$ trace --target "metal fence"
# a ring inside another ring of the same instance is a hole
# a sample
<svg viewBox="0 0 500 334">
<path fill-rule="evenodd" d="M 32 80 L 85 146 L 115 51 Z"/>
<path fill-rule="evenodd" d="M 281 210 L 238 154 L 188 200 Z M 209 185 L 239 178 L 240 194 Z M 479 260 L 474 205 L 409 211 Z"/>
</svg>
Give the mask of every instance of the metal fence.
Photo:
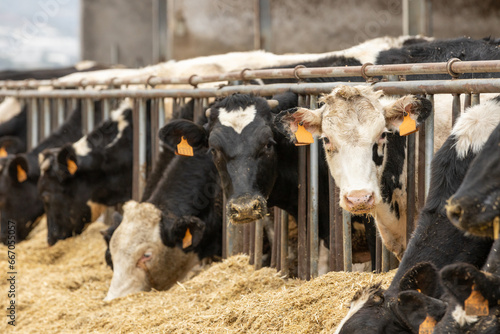
<svg viewBox="0 0 500 334">
<path fill-rule="evenodd" d="M 308 78 L 359 76 L 365 78 L 368 85 L 389 95 L 424 94 L 433 102 L 434 94 L 453 94 L 452 119 L 453 124 L 461 112 L 460 94 L 465 94 L 464 108 L 479 103 L 480 93 L 500 93 L 500 79 L 458 79 L 462 73 L 500 72 L 500 61 L 462 61 L 452 59 L 445 63 L 382 65 L 365 64 L 361 66 L 321 68 L 296 67 L 292 69 L 245 70 L 218 75 L 200 76 L 194 75 L 188 78 L 162 78 L 154 76 L 130 79 L 82 80 L 75 82 L 63 82 L 59 80 L 48 80 L 0 81 L 0 97 L 16 97 L 28 104 L 28 147 L 33 147 L 64 121 L 66 110 L 73 109 L 79 99 L 84 102 L 83 132 L 88 133 L 95 125 L 93 100 L 100 100 L 104 118 L 109 117 L 113 99 L 128 97 L 137 101 L 133 114 L 134 130 L 133 199 L 139 200 L 145 186 L 147 165 L 146 149 L 147 135 L 151 136 L 153 164 L 159 151 L 157 132 L 166 122 L 165 99 L 171 99 L 173 107 L 183 106 L 188 98 L 195 100 L 195 119 L 201 116 L 209 98 L 224 97 L 234 93 L 251 93 L 255 95 L 268 96 L 289 91 L 299 94 L 299 106 L 317 108 L 317 99 L 320 94 L 328 93 L 339 84 L 358 85 L 363 83 L 336 82 L 322 83 L 303 82 Z M 297 224 L 298 228 L 298 277 L 304 279 L 318 276 L 318 251 L 319 247 L 318 224 L 318 168 L 319 146 L 316 140 L 312 145 L 299 147 L 299 211 Z M 430 163 L 433 157 L 434 137 L 434 119 L 430 116 L 420 131 L 407 137 L 408 210 L 407 215 L 407 241 L 413 231 L 415 218 L 423 204 L 430 185 Z M 352 271 L 352 260 L 350 214 L 339 207 L 339 192 L 330 176 L 330 232 L 329 269 Z M 263 223 L 259 221 L 243 226 L 234 226 L 224 219 L 223 230 L 224 236 L 223 257 L 244 251 L 250 255 L 250 262 L 258 268 L 262 265 Z M 287 276 L 288 236 L 288 215 L 277 208 L 274 212 L 274 239 L 272 245 L 271 265 Z M 377 244 L 376 271 L 387 271 L 391 264 L 391 257 L 378 237 Z M 432 80 L 404 81 L 406 75 L 446 74 L 451 77 L 446 80 Z M 258 85 L 245 84 L 254 79 L 280 79 L 295 78 L 297 83 Z M 199 83 L 228 82 L 224 87 L 198 88 Z M 146 100 L 151 100 L 151 115 L 150 130 L 146 125 Z M 159 85 L 191 84 L 194 88 L 158 88 Z M 48 85 L 52 90 L 37 90 Z M 130 89 L 132 85 L 140 85 L 138 89 Z M 417 139 L 419 150 L 415 149 Z"/>
</svg>

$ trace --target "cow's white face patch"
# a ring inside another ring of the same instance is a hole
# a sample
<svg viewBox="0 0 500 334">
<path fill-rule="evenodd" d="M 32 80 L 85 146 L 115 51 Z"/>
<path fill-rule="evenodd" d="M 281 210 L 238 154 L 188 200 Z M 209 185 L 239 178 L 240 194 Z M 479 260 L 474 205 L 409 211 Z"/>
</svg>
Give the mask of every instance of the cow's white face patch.
<svg viewBox="0 0 500 334">
<path fill-rule="evenodd" d="M 466 325 L 468 325 L 478 321 L 478 317 L 477 316 L 473 316 L 467 315 L 464 309 L 459 305 L 457 305 L 455 309 L 452 313 L 452 316 L 455 321 L 462 327 Z"/>
<path fill-rule="evenodd" d="M 349 311 L 338 326 L 334 334 L 338 334 L 341 330 L 345 323 L 356 313 L 362 308 L 373 294 L 374 294 L 375 290 L 371 288 L 364 288 L 360 296 L 351 302 Z"/>
<path fill-rule="evenodd" d="M 87 137 L 86 135 L 72 145 L 74 150 L 75 150 L 75 153 L 80 156 L 84 156 L 88 155 L 91 151 L 91 147 L 90 147 L 88 142 L 87 141 Z"/>
<path fill-rule="evenodd" d="M 125 115 L 124 111 L 133 107 L 131 100 L 127 98 L 120 104 L 119 108 L 113 111 L 112 110 L 111 118 L 113 121 L 117 123 L 118 134 L 117 135 L 113 140 L 113 141 L 106 146 L 106 148 L 113 146 L 122 136 L 124 131 L 129 124 L 129 122 L 125 119 Z"/>
<path fill-rule="evenodd" d="M 256 113 L 256 109 L 253 104 L 245 109 L 240 108 L 237 110 L 233 110 L 229 112 L 224 108 L 219 108 L 219 114 L 218 118 L 221 124 L 225 126 L 232 128 L 240 135 L 244 128 L 252 122 L 255 118 Z"/>
<path fill-rule="evenodd" d="M 11 119 L 16 116 L 21 112 L 22 108 L 21 104 L 17 98 L 11 97 L 6 97 L 2 103 L 0 103 L 0 123 L 3 123 Z"/>
<path fill-rule="evenodd" d="M 464 158 L 471 149 L 474 154 L 479 152 L 493 131 L 500 121 L 500 104 L 493 100 L 489 100 L 481 103 L 481 104 L 468 108 L 464 114 L 462 114 L 453 127 L 452 134 L 456 139 L 455 149 L 459 158 Z"/>
</svg>

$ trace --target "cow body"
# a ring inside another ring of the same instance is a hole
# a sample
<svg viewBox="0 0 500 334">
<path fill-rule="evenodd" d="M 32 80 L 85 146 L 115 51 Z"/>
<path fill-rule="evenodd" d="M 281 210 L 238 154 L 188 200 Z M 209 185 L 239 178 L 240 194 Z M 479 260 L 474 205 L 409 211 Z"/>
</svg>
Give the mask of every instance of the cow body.
<svg viewBox="0 0 500 334">
<path fill-rule="evenodd" d="M 453 226 L 446 216 L 445 209 L 446 201 L 458 188 L 465 175 L 469 165 L 485 141 L 469 135 L 477 131 L 489 131 L 483 124 L 494 121 L 499 122 L 498 115 L 489 113 L 488 104 L 482 108 L 472 109 L 460 117 L 454 127 L 452 134 L 437 153 L 432 161 L 431 185 L 426 203 L 420 214 L 417 227 L 413 234 L 396 274 L 389 288 L 385 291 L 379 288 L 366 288 L 359 292 L 351 304 L 351 311 L 338 327 L 336 333 L 358 333 L 363 329 L 370 328 L 373 333 L 388 333 L 397 332 L 394 328 L 399 328 L 399 333 L 412 333 L 411 329 L 405 324 L 401 322 L 391 308 L 401 291 L 400 283 L 405 273 L 418 263 L 427 262 L 440 269 L 449 264 L 460 262 L 465 262 L 480 268 L 484 263 L 491 247 L 491 241 L 486 239 L 467 235 Z M 384 303 L 373 304 L 374 299 L 383 298 Z M 439 297 L 442 291 L 436 291 L 433 297 Z M 484 122 L 477 122 L 479 116 Z M 459 129 L 467 129 L 465 133 Z M 387 328 L 393 328 L 392 332 Z"/>
</svg>

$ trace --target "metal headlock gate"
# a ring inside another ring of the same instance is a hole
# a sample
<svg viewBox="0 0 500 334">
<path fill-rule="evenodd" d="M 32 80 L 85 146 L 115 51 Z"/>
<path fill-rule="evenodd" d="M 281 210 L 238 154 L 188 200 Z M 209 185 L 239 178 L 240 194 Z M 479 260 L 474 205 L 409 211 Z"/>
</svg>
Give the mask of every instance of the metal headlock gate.
<svg viewBox="0 0 500 334">
<path fill-rule="evenodd" d="M 388 95 L 425 94 L 433 104 L 434 94 L 453 94 L 452 119 L 453 124 L 461 112 L 460 94 L 465 94 L 464 108 L 479 103 L 481 93 L 500 93 L 500 79 L 458 79 L 462 73 L 500 72 L 500 61 L 462 61 L 452 59 L 444 63 L 381 65 L 365 64 L 361 66 L 321 68 L 298 67 L 291 69 L 246 70 L 219 75 L 193 76 L 186 78 L 163 78 L 151 76 L 127 80 L 114 78 L 107 80 L 82 80 L 70 83 L 51 80 L 0 81 L 0 97 L 16 97 L 28 104 L 29 147 L 33 147 L 64 121 L 66 110 L 74 107 L 80 98 L 84 103 L 83 133 L 90 132 L 95 125 L 94 100 L 99 100 L 104 117 L 109 117 L 112 99 L 128 97 L 135 99 L 137 106 L 134 110 L 134 138 L 133 199 L 139 200 L 146 182 L 146 150 L 147 134 L 151 135 L 153 159 L 157 157 L 159 150 L 157 132 L 166 122 L 164 99 L 172 99 L 174 107 L 185 104 L 187 98 L 195 99 L 195 119 L 201 116 L 209 98 L 224 97 L 234 93 L 251 93 L 262 97 L 290 91 L 299 94 L 299 106 L 317 108 L 317 96 L 329 92 L 340 84 L 353 85 L 368 84 Z M 312 145 L 298 147 L 299 155 L 298 270 L 298 278 L 309 279 L 318 275 L 318 251 L 319 247 L 318 224 L 318 169 L 319 145 L 317 139 Z M 408 208 L 407 217 L 407 241 L 413 231 L 415 218 L 424 201 L 430 185 L 430 163 L 433 157 L 434 135 L 434 117 L 429 117 L 418 133 L 409 135 L 407 141 Z M 330 175 L 329 189 L 330 195 L 330 232 L 329 269 L 337 271 L 352 271 L 352 259 L 350 214 L 339 207 L 339 191 Z M 241 252 L 249 253 L 251 263 L 260 269 L 262 262 L 263 222 L 259 221 L 243 226 L 232 225 L 224 219 L 224 237 L 223 253 L 225 257 Z M 275 208 L 274 235 L 271 264 L 287 276 L 288 236 L 288 214 L 282 210 Z M 218 82 L 247 82 L 253 79 L 272 79 L 297 78 L 297 83 L 258 85 L 227 85 L 220 88 L 197 88 L 198 84 Z M 376 268 L 378 272 L 389 270 L 392 258 L 377 236 Z M 320 77 L 340 77 L 359 76 L 366 78 L 367 83 L 353 82 L 306 83 L 301 80 Z M 393 81 L 415 74 L 449 74 L 451 79 L 446 80 Z M 146 125 L 146 99 L 151 101 L 151 126 L 148 132 Z M 193 88 L 179 89 L 167 88 L 159 89 L 156 85 L 191 84 Z M 36 89 L 49 85 L 53 90 L 40 91 Z M 129 89 L 134 85 L 144 85 L 138 89 Z M 416 152 L 416 139 L 420 149 Z M 418 166 L 414 165 L 418 154 Z M 418 183 L 415 177 L 418 169 Z"/>
</svg>

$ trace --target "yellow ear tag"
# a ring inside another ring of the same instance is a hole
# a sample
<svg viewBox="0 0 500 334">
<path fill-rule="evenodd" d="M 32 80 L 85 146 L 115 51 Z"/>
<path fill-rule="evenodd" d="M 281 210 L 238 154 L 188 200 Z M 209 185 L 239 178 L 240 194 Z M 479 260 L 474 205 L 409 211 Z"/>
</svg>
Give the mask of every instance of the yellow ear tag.
<svg viewBox="0 0 500 334">
<path fill-rule="evenodd" d="M 437 323 L 435 319 L 429 315 L 427 315 L 426 319 L 420 324 L 419 329 L 419 334 L 432 334 L 436 325 L 436 323 Z"/>
<path fill-rule="evenodd" d="M 471 294 L 465 301 L 465 309 L 466 315 L 477 316 L 485 316 L 489 315 L 489 306 L 488 302 L 482 295 L 479 291 L 475 289 L 475 285 L 473 285 Z"/>
<path fill-rule="evenodd" d="M 190 232 L 189 228 L 187 228 L 185 235 L 183 239 L 183 249 L 184 249 L 192 245 L 192 236 Z"/>
<path fill-rule="evenodd" d="M 8 153 L 4 147 L 2 147 L 4 146 L 0 147 L 0 157 L 7 157 L 8 155 Z"/>
<path fill-rule="evenodd" d="M 296 140 L 298 141 L 294 144 L 297 146 L 309 145 L 313 143 L 314 141 L 312 134 L 308 131 L 307 131 L 303 125 L 299 123 L 297 131 L 295 132 Z"/>
<path fill-rule="evenodd" d="M 418 131 L 416 127 L 416 121 L 414 120 L 410 117 L 411 105 L 407 105 L 405 108 L 404 117 L 402 124 L 399 126 L 399 130 L 400 136 L 405 136 L 413 133 L 417 131 Z"/>
<path fill-rule="evenodd" d="M 19 165 L 17 165 L 17 178 L 19 183 L 21 183 L 27 180 L 27 175 L 24 169 Z"/>
<path fill-rule="evenodd" d="M 181 141 L 177 146 L 177 150 L 175 153 L 176 155 L 185 156 L 193 156 L 193 149 L 189 144 L 184 136 L 183 135 Z"/>
<path fill-rule="evenodd" d="M 499 236 L 500 228 L 500 217 L 496 217 L 493 221 L 493 235 L 495 240 L 497 240 Z"/>
<path fill-rule="evenodd" d="M 67 168 L 70 174 L 73 175 L 75 174 L 78 168 L 76 164 L 73 160 L 69 159 L 67 159 Z"/>
</svg>

